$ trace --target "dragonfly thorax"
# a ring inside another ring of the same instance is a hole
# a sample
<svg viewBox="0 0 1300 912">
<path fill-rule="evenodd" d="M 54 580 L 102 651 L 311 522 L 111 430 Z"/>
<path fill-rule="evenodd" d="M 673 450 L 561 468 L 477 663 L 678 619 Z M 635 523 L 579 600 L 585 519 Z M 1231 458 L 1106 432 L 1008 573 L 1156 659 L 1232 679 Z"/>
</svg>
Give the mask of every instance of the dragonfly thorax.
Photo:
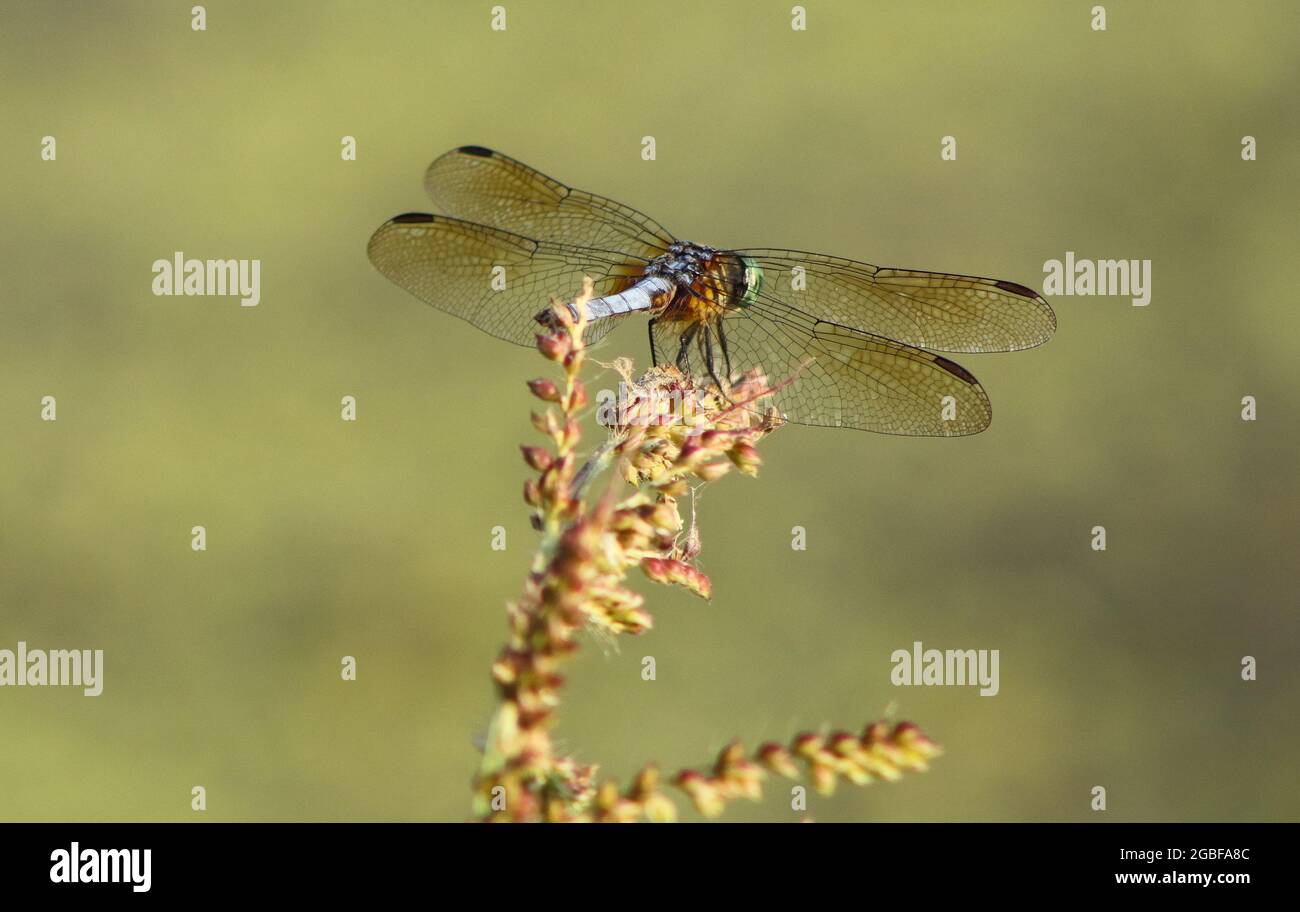
<svg viewBox="0 0 1300 912">
<path fill-rule="evenodd" d="M 763 270 L 756 261 L 738 254 L 688 242 L 675 241 L 664 252 L 647 262 L 639 275 L 621 277 L 615 292 L 587 301 L 587 318 L 594 320 L 636 312 L 648 312 L 655 321 L 674 324 L 714 324 L 729 313 L 752 305 L 763 286 Z M 549 326 L 549 311 L 543 311 L 534 318 Z"/>
<path fill-rule="evenodd" d="M 707 322 L 717 319 L 730 310 L 745 306 L 750 274 L 741 258 L 715 248 L 688 242 L 674 242 L 665 253 L 651 260 L 644 269 L 644 279 L 655 279 L 672 283 L 672 292 L 657 300 L 652 311 L 656 317 L 672 322 Z"/>
<path fill-rule="evenodd" d="M 670 280 L 680 287 L 687 287 L 713 270 L 718 251 L 713 248 L 686 242 L 675 242 L 668 248 L 668 252 L 653 259 L 647 264 L 644 274 L 648 277 L 662 277 Z"/>
</svg>

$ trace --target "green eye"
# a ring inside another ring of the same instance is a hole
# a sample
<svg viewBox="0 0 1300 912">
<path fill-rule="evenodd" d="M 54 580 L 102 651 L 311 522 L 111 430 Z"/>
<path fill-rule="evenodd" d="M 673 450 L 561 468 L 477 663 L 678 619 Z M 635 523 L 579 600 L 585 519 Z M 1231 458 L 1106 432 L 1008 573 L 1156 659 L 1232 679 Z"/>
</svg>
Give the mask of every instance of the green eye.
<svg viewBox="0 0 1300 912">
<path fill-rule="evenodd" d="M 742 262 L 744 266 L 744 276 L 746 288 L 745 294 L 739 304 L 742 308 L 750 306 L 761 292 L 763 284 L 764 274 L 762 267 L 754 260 L 746 257 L 742 257 Z"/>
</svg>

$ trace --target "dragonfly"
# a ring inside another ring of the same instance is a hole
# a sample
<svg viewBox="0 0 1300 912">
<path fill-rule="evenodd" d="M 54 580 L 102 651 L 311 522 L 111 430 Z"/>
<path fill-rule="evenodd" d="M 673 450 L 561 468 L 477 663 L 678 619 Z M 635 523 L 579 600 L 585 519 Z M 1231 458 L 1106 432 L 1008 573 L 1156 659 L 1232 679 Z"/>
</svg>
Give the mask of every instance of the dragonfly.
<svg viewBox="0 0 1300 912">
<path fill-rule="evenodd" d="M 389 219 L 370 238 L 367 255 L 378 271 L 417 298 L 505 341 L 534 346 L 550 298 L 570 299 L 590 276 L 596 295 L 587 305 L 586 343 L 595 344 L 627 316 L 646 314 L 652 364 L 673 364 L 695 379 L 709 378 L 723 395 L 743 372 L 758 369 L 775 389 L 771 402 L 788 422 L 911 436 L 962 436 L 984 431 L 992 417 L 990 400 L 973 374 L 941 353 L 1015 352 L 1045 343 L 1056 329 L 1056 316 L 1047 301 L 1032 289 L 1016 282 L 957 274 L 882 267 L 839 257 L 785 249 L 726 249 L 682 241 L 647 215 L 610 199 L 567 186 L 502 153 L 469 144 L 438 157 L 425 172 L 425 189 L 442 214 L 411 212 Z"/>
</svg>

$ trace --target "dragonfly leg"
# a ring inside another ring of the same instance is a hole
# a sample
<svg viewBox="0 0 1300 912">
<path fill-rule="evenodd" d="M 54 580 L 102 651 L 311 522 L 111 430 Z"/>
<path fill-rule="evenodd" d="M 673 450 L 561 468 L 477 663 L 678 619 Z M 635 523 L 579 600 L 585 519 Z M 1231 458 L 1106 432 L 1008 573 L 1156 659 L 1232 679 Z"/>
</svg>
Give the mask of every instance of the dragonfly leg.
<svg viewBox="0 0 1300 912">
<path fill-rule="evenodd" d="M 723 356 L 727 379 L 728 383 L 730 383 L 733 373 L 729 356 L 729 351 L 724 329 L 724 322 L 723 318 L 719 317 L 716 322 L 719 345 Z"/>
<path fill-rule="evenodd" d="M 712 343 L 712 334 L 709 328 L 705 327 L 702 340 L 704 352 L 704 358 L 709 376 L 713 381 L 720 395 L 730 403 L 727 393 L 728 389 L 718 377 L 715 367 L 715 360 Z"/>
<path fill-rule="evenodd" d="M 689 347 L 695 336 L 699 330 L 701 324 L 697 323 L 693 323 L 681 334 L 679 351 L 676 358 L 676 366 L 685 374 L 689 374 Z"/>
<path fill-rule="evenodd" d="M 648 331 L 652 361 L 652 367 L 657 367 L 657 355 L 655 343 L 654 328 L 656 320 L 654 317 L 648 320 Z"/>
</svg>

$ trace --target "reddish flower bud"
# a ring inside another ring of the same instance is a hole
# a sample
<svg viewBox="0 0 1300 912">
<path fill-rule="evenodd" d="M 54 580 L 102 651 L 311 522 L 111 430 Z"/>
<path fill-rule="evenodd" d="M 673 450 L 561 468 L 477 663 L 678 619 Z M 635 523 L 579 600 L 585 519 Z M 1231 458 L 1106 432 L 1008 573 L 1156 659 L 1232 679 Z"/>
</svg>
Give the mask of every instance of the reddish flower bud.
<svg viewBox="0 0 1300 912">
<path fill-rule="evenodd" d="M 821 751 L 823 743 L 823 739 L 814 733 L 806 732 L 797 736 L 794 740 L 792 745 L 796 753 L 802 756 L 810 758 L 814 757 Z"/>
<path fill-rule="evenodd" d="M 798 779 L 800 775 L 799 770 L 789 752 L 782 746 L 773 742 L 767 742 L 758 749 L 757 755 L 760 762 L 770 770 L 789 779 Z"/>
<path fill-rule="evenodd" d="M 540 378 L 528 381 L 528 385 L 532 393 L 538 398 L 547 402 L 558 403 L 561 398 L 560 391 L 554 382 L 545 378 Z"/>
<path fill-rule="evenodd" d="M 704 464 L 696 469 L 695 473 L 698 477 L 707 482 L 716 481 L 728 473 L 732 467 L 731 463 L 718 461 Z"/>
<path fill-rule="evenodd" d="M 565 335 L 553 334 L 537 334 L 536 339 L 537 347 L 540 353 L 549 360 L 556 362 L 564 360 L 569 353 L 571 347 L 569 338 Z"/>
<path fill-rule="evenodd" d="M 534 412 L 530 413 L 531 422 L 534 428 L 541 433 L 553 436 L 556 426 L 554 415 L 548 410 L 545 414 L 541 414 Z"/>
<path fill-rule="evenodd" d="M 706 575 L 697 569 L 680 561 L 663 558 L 647 558 L 641 561 L 641 566 L 647 577 L 656 582 L 678 584 L 708 601 L 711 597 L 711 581 Z"/>
<path fill-rule="evenodd" d="M 524 499 L 527 504 L 534 507 L 540 506 L 542 500 L 540 486 L 535 479 L 527 479 L 524 484 Z"/>
<path fill-rule="evenodd" d="M 554 460 L 552 455 L 542 447 L 521 446 L 521 451 L 528 465 L 539 472 L 543 472 L 552 465 Z"/>
<path fill-rule="evenodd" d="M 663 485 L 659 486 L 659 490 L 664 496 L 671 497 L 681 497 L 688 493 L 690 489 L 689 485 L 683 478 L 675 478 L 675 479 Z"/>
<path fill-rule="evenodd" d="M 678 463 L 684 463 L 701 451 L 703 447 L 700 437 L 696 436 L 690 436 L 680 447 L 678 459 Z"/>
<path fill-rule="evenodd" d="M 585 386 L 581 381 L 575 380 L 567 409 L 570 412 L 579 410 L 583 408 L 587 405 L 588 399 Z"/>
<path fill-rule="evenodd" d="M 761 464 L 761 458 L 755 447 L 750 443 L 742 441 L 735 444 L 728 452 L 728 456 L 741 472 L 747 474 L 755 474 L 757 466 Z"/>
</svg>

